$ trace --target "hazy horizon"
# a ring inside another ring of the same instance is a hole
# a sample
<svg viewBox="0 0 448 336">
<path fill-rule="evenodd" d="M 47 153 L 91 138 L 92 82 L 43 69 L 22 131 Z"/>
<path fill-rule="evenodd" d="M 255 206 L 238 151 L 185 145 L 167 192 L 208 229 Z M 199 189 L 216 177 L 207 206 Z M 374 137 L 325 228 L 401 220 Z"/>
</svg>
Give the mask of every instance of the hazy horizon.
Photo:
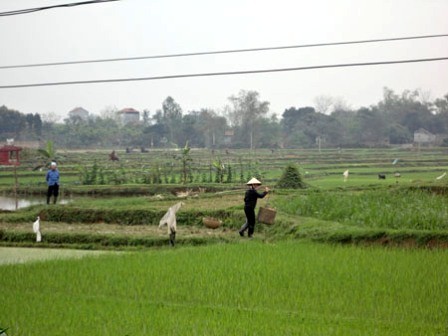
<svg viewBox="0 0 448 336">
<path fill-rule="evenodd" d="M 194 0 L 187 3 L 177 0 L 157 1 L 124 0 L 115 2 L 51 10 L 29 14 L 0 18 L 0 36 L 2 43 L 0 66 L 9 65 L 168 54 L 375 39 L 448 33 L 448 1 L 436 0 L 357 1 L 343 0 L 337 2 L 322 0 L 312 2 L 281 0 L 275 2 L 246 0 L 221 3 Z M 329 96 L 340 99 L 353 108 L 375 104 L 382 99 L 383 88 L 387 87 L 399 94 L 405 90 L 430 92 L 430 99 L 440 98 L 448 92 L 448 61 L 407 64 L 326 69 L 262 74 L 176 79 L 134 82 L 9 89 L 0 89 L 0 104 L 24 113 L 57 114 L 62 118 L 75 107 L 81 107 L 98 116 L 106 107 L 132 107 L 139 111 L 149 110 L 153 115 L 167 96 L 172 96 L 185 112 L 202 108 L 222 109 L 228 102 L 228 97 L 242 90 L 259 91 L 260 99 L 270 101 L 270 112 L 280 115 L 289 107 L 313 106 L 317 96 Z M 180 74 L 312 66 L 317 65 L 444 57 L 448 57 L 448 37 L 430 39 L 245 53 L 104 63 L 16 69 L 0 69 L 0 85 L 119 78 L 159 76 Z M 36 3 L 30 0 L 16 1 L 5 0 L 0 3 L 0 11 L 36 7 Z M 39 1 L 42 6 L 66 2 L 62 1 Z"/>
</svg>

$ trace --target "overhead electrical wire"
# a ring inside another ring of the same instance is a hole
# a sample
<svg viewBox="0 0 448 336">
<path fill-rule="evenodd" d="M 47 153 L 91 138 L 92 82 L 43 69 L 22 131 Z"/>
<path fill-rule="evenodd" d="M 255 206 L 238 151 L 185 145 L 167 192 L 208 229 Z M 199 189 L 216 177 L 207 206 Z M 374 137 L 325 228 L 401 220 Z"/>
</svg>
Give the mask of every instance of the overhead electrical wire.
<svg viewBox="0 0 448 336">
<path fill-rule="evenodd" d="M 31 67 L 36 67 L 55 66 L 79 64 L 112 62 L 123 61 L 131 61 L 147 59 L 176 58 L 177 57 L 202 56 L 207 55 L 252 52 L 275 50 L 290 49 L 305 48 L 320 47 L 342 45 L 361 44 L 370 43 L 387 42 L 407 40 L 423 39 L 444 37 L 448 37 L 448 34 L 437 34 L 433 35 L 425 35 L 417 36 L 399 37 L 378 39 L 362 40 L 335 42 L 308 44 L 284 46 L 251 48 L 243 49 L 236 49 L 213 51 L 194 52 L 171 54 L 154 55 L 131 57 L 113 58 L 89 60 L 55 62 L 13 65 L 0 66 L 0 69 L 24 68 Z"/>
<path fill-rule="evenodd" d="M 32 87 L 57 86 L 66 85 L 85 84 L 104 83 L 121 82 L 140 81 L 157 80 L 181 78 L 202 77 L 238 75 L 244 75 L 262 73 L 284 72 L 331 68 L 351 67 L 370 66 L 411 63 L 424 62 L 444 61 L 448 60 L 448 57 L 440 57 L 436 58 L 412 59 L 403 60 L 356 63 L 354 63 L 321 65 L 298 67 L 251 70 L 231 71 L 221 72 L 201 73 L 170 75 L 146 77 L 123 78 L 111 79 L 86 80 L 59 82 L 53 82 L 29 84 L 5 85 L 0 86 L 0 89 L 10 89 Z"/>
<path fill-rule="evenodd" d="M 7 16 L 19 15 L 23 14 L 27 14 L 40 11 L 52 9 L 57 8 L 72 7 L 85 5 L 103 3 L 107 2 L 122 1 L 120 0 L 91 0 L 89 1 L 78 2 L 53 5 L 49 6 L 32 8 L 17 10 L 10 11 L 4 12 L 0 12 L 0 17 Z"/>
</svg>

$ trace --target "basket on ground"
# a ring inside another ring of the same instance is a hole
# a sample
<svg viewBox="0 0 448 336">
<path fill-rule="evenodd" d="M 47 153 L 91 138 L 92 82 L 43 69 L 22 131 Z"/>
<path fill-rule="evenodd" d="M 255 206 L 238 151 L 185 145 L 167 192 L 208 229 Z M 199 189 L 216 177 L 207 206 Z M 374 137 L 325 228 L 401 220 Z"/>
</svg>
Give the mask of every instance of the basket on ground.
<svg viewBox="0 0 448 336">
<path fill-rule="evenodd" d="M 208 228 L 215 229 L 221 226 L 222 222 L 222 221 L 212 217 L 205 217 L 201 220 L 203 220 L 203 224 Z"/>
<path fill-rule="evenodd" d="M 274 208 L 266 207 L 260 207 L 259 209 L 258 216 L 257 218 L 258 222 L 268 224 L 273 224 L 275 219 L 276 214 L 276 210 Z"/>
</svg>

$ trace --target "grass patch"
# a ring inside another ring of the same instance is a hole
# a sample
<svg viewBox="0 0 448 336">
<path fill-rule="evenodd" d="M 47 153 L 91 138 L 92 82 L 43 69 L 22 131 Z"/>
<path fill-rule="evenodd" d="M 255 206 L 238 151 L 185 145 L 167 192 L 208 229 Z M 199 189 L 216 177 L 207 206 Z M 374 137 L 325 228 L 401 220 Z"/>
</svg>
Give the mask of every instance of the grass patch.
<svg viewBox="0 0 448 336">
<path fill-rule="evenodd" d="M 313 217 L 325 220 L 334 221 L 358 227 L 393 229 L 432 230 L 448 230 L 448 209 L 446 205 L 446 197 L 418 189 L 414 190 L 396 188 L 388 190 L 383 188 L 378 190 L 366 190 L 355 192 L 323 192 L 319 191 L 288 195 L 276 201 L 276 206 L 283 211 L 291 215 Z"/>
</svg>

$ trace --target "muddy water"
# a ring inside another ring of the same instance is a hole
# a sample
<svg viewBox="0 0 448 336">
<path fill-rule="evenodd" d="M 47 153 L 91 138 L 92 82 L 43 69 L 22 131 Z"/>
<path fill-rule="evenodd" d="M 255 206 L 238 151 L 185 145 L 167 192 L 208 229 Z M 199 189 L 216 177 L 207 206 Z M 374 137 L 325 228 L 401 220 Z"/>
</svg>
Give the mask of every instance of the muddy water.
<svg viewBox="0 0 448 336">
<path fill-rule="evenodd" d="M 60 259 L 81 258 L 91 256 L 96 256 L 107 253 L 118 253 L 116 252 L 94 251 L 73 250 L 65 249 L 28 248 L 0 247 L 0 265 L 7 264 L 13 264 L 29 262 L 33 262 L 54 259 Z"/>
<path fill-rule="evenodd" d="M 33 198 L 29 197 L 25 198 L 20 196 L 17 200 L 13 197 L 9 196 L 0 196 L 0 210 L 15 210 L 27 207 L 32 205 L 45 204 L 46 202 L 46 196 L 44 196 L 40 198 Z M 58 203 L 59 204 L 64 204 L 68 203 L 68 200 L 61 199 Z"/>
</svg>

